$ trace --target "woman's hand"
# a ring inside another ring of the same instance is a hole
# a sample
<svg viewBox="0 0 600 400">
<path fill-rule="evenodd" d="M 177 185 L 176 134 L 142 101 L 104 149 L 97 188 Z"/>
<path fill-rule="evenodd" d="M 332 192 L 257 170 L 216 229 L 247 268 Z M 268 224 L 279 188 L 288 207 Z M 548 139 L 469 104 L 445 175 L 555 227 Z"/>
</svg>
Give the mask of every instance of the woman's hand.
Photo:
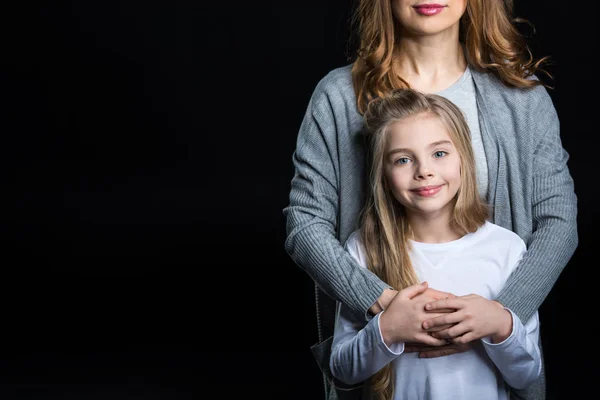
<svg viewBox="0 0 600 400">
<path fill-rule="evenodd" d="M 440 346 L 431 346 L 425 345 L 418 343 L 406 343 L 404 348 L 404 352 L 409 353 L 414 352 L 418 352 L 418 358 L 432 358 L 441 357 L 453 354 L 464 352 L 470 348 L 470 344 L 459 344 L 451 343 Z"/>
</svg>

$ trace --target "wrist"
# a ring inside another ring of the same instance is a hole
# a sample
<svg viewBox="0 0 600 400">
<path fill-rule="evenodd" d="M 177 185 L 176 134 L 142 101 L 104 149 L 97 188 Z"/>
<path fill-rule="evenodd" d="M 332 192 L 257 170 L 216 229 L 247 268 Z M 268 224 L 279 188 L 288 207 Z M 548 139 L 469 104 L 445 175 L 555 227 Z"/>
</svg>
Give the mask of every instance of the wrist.
<svg viewBox="0 0 600 400">
<path fill-rule="evenodd" d="M 512 319 L 512 314 L 507 309 L 503 308 L 503 312 L 502 316 L 499 320 L 503 321 L 500 325 L 499 329 L 491 338 L 493 343 L 498 343 L 502 342 L 508 338 L 512 333 L 513 322 Z"/>
<path fill-rule="evenodd" d="M 388 347 L 392 345 L 394 341 L 393 338 L 393 334 L 389 329 L 389 325 L 387 319 L 388 315 L 384 312 L 380 312 L 382 313 L 379 316 L 379 328 L 382 338 L 384 342 Z"/>
<path fill-rule="evenodd" d="M 389 304 L 393 298 L 397 293 L 397 291 L 392 289 L 385 289 L 381 295 L 369 309 L 368 312 L 373 316 L 374 316 L 383 311 Z"/>
<path fill-rule="evenodd" d="M 383 311 L 383 309 L 380 304 L 378 300 L 376 300 L 376 301 L 368 310 L 368 314 L 372 317 L 373 317 Z"/>
<path fill-rule="evenodd" d="M 492 304 L 493 303 L 499 307 L 502 308 L 504 308 L 504 305 L 497 300 L 492 300 Z"/>
</svg>

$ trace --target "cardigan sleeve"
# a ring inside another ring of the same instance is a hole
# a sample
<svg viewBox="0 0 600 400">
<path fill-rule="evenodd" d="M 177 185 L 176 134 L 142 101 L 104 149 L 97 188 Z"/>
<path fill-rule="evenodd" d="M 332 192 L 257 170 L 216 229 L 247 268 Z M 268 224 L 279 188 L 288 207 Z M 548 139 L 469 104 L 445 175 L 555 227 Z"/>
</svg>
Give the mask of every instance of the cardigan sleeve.
<svg viewBox="0 0 600 400">
<path fill-rule="evenodd" d="M 522 321 L 528 321 L 539 308 L 577 248 L 578 243 L 577 222 L 577 199 L 574 188 L 574 182 L 570 174 L 567 164 L 569 157 L 561 142 L 558 115 L 548 95 L 540 108 L 536 110 L 539 123 L 545 125 L 544 133 L 538 141 L 533 154 L 533 182 L 531 203 L 533 220 L 531 237 L 528 241 L 528 250 L 521 262 L 509 277 L 497 300 L 517 314 Z"/>
<path fill-rule="evenodd" d="M 284 210 L 286 221 L 286 234 L 285 249 L 297 265 L 307 273 L 328 296 L 343 303 L 365 320 L 371 319 L 367 312 L 384 290 L 389 287 L 368 269 L 360 267 L 339 241 L 336 235 L 339 211 L 339 178 L 338 174 L 339 156 L 336 144 L 338 140 L 334 112 L 336 100 L 335 95 L 326 92 L 320 83 L 315 89 L 300 127 L 293 159 L 295 170 L 289 195 L 289 204 Z"/>
</svg>

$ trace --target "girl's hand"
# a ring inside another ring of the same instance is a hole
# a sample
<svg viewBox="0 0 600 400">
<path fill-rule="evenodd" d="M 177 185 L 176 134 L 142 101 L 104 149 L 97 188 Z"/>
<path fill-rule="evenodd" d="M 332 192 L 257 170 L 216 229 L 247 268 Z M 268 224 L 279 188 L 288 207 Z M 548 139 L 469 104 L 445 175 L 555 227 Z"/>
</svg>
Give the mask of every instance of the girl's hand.
<svg viewBox="0 0 600 400">
<path fill-rule="evenodd" d="M 442 309 L 453 308 L 454 312 L 431 318 L 423 322 L 423 329 L 429 331 L 434 338 L 450 340 L 453 344 L 463 344 L 486 337 L 490 337 L 493 343 L 498 343 L 509 337 L 512 332 L 512 314 L 498 303 L 474 294 L 449 299 L 439 300 L 427 303 L 425 309 L 432 312 Z M 447 325 L 454 325 L 448 329 Z"/>
<path fill-rule="evenodd" d="M 386 289 L 369 310 L 373 314 L 375 315 L 387 308 L 389 304 L 398 292 L 397 290 L 391 289 Z M 437 290 L 430 287 L 428 287 L 425 291 L 416 295 L 424 298 L 428 298 L 432 301 L 437 300 L 456 297 L 454 294 Z M 442 310 L 437 312 L 443 312 Z M 447 310 L 450 311 L 455 311 L 453 310 Z"/>
<path fill-rule="evenodd" d="M 443 313 L 435 313 L 431 314 L 426 312 L 424 306 L 428 303 L 436 300 L 434 296 L 425 294 L 428 287 L 426 282 L 410 286 L 400 291 L 396 295 L 390 302 L 384 312 L 380 314 L 379 322 L 384 341 L 388 346 L 394 343 L 403 342 L 416 342 L 426 344 L 432 346 L 440 346 L 448 343 L 444 339 L 432 337 L 422 326 L 423 321 L 432 317 L 444 315 Z"/>
</svg>

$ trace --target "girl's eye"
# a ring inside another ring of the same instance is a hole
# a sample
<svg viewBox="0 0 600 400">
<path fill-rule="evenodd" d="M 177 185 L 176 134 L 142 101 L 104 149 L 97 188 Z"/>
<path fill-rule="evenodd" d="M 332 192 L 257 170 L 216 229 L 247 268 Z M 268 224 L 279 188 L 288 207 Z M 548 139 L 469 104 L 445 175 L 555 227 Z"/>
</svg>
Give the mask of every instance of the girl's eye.
<svg viewBox="0 0 600 400">
<path fill-rule="evenodd" d="M 448 152 L 443 151 L 437 151 L 434 153 L 434 157 L 439 158 L 443 157 L 448 154 L 446 153 Z"/>
<path fill-rule="evenodd" d="M 396 159 L 396 164 L 408 164 L 406 163 L 410 162 L 409 158 L 405 157 L 402 157 L 397 160 Z"/>
</svg>

